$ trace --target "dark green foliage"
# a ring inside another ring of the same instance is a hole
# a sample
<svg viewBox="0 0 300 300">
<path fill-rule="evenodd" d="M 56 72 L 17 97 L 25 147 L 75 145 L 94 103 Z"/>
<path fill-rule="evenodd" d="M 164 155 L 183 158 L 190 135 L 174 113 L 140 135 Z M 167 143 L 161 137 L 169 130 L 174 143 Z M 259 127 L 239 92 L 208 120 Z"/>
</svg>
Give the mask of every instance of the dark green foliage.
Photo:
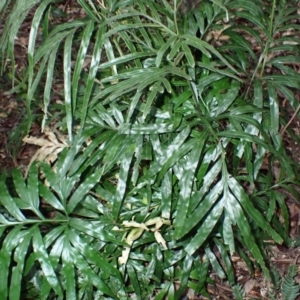
<svg viewBox="0 0 300 300">
<path fill-rule="evenodd" d="M 8 180 L 3 174 L 0 181 L 0 243 L 0 298 L 20 299 L 20 294 L 37 295 L 42 299 L 127 299 L 131 296 L 137 299 L 178 299 L 190 288 L 203 295 L 211 266 L 219 276 L 234 284 L 235 278 L 230 256 L 237 250 L 252 269 L 251 255 L 268 278 L 270 273 L 265 260 L 263 241 L 271 239 L 277 243 L 291 244 L 288 234 L 288 214 L 283 197 L 276 189 L 299 185 L 296 164 L 289 159 L 283 146 L 280 126 L 287 123 L 280 117 L 280 92 L 296 110 L 297 102 L 293 92 L 299 88 L 300 76 L 290 65 L 299 62 L 298 48 L 291 45 L 297 38 L 283 35 L 278 40 L 274 38 L 291 26 L 290 20 L 297 17 L 297 10 L 283 2 L 269 6 L 262 1 L 224 0 L 203 1 L 196 10 L 180 16 L 178 2 L 144 0 L 95 2 L 78 0 L 87 17 L 53 25 L 48 17 L 53 12 L 54 0 L 16 2 L 7 15 L 7 22 L 1 37 L 3 69 L 9 57 L 14 72 L 14 37 L 29 11 L 34 8 L 28 48 L 27 89 L 28 128 L 31 123 L 31 110 L 37 96 L 43 97 L 43 129 L 49 122 L 52 106 L 51 100 L 57 64 L 61 63 L 65 104 L 60 123 L 67 133 L 70 147 L 63 150 L 55 164 L 37 163 L 31 166 L 28 177 L 24 179 L 18 169 L 12 172 L 13 186 L 7 186 Z M 271 172 L 274 162 L 280 163 L 280 173 L 275 175 Z M 234 288 L 236 299 L 242 299 L 242 289 L 238 285 Z M 220 41 L 212 39 L 213 33 L 220 29 Z M 278 220 L 277 209 L 282 210 L 283 224 Z M 257 54 L 248 40 L 249 36 L 259 50 Z M 43 95 L 39 95 L 39 87 L 44 84 Z M 267 163 L 270 173 L 261 169 Z M 288 55 L 280 55 L 281 51 L 288 51 Z"/>
</svg>

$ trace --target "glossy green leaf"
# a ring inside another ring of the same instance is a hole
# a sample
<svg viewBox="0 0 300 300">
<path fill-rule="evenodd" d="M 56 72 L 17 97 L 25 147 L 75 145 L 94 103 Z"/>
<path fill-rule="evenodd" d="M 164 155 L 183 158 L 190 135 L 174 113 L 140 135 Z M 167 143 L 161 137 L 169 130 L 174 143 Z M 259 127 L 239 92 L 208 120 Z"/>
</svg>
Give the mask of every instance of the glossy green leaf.
<svg viewBox="0 0 300 300">
<path fill-rule="evenodd" d="M 195 252 L 204 242 L 213 229 L 220 217 L 223 211 L 224 200 L 220 200 L 212 209 L 211 211 L 204 221 L 201 226 L 198 230 L 196 234 L 186 246 L 185 245 L 185 250 L 189 255 L 193 255 Z"/>
<path fill-rule="evenodd" d="M 130 146 L 129 146 L 122 158 L 120 166 L 120 172 L 118 178 L 118 183 L 116 191 L 113 202 L 112 214 L 114 218 L 114 219 L 118 219 L 120 212 L 121 206 L 125 195 L 126 189 L 126 183 L 128 179 L 128 175 L 131 162 L 133 154 L 134 147 Z"/>
<path fill-rule="evenodd" d="M 9 298 L 12 299 L 20 299 L 21 293 L 21 284 L 23 275 L 23 271 L 25 263 L 25 257 L 28 251 L 29 246 L 32 236 L 30 231 L 27 231 L 27 235 L 26 233 L 20 240 L 19 244 L 16 248 L 14 252 L 14 261 L 18 264 L 12 268 L 11 285 L 10 283 Z"/>
<path fill-rule="evenodd" d="M 198 197 L 201 199 L 197 201 L 201 203 L 200 204 L 189 216 L 185 221 L 183 225 L 180 234 L 180 238 L 188 233 L 202 220 L 205 215 L 211 208 L 218 199 L 223 190 L 223 185 L 222 181 L 219 181 L 211 190 L 202 201 L 201 201 L 203 194 L 198 195 L 200 194 L 195 195 L 196 199 Z M 206 185 L 206 189 L 210 188 Z"/>
<path fill-rule="evenodd" d="M 162 159 L 161 157 L 160 167 L 161 169 L 157 179 L 158 183 L 170 167 L 176 164 L 183 156 L 187 154 L 197 145 L 198 145 L 200 149 L 199 157 L 201 154 L 202 146 L 203 144 L 198 142 L 195 140 L 191 140 L 183 145 L 181 145 L 184 140 L 179 140 L 177 137 L 173 142 L 168 148 L 166 152 L 167 157 L 163 157 Z M 186 133 L 190 132 L 189 131 L 189 128 L 187 128 L 181 132 L 178 136 L 179 137 L 184 137 Z M 156 168 L 160 166 L 156 164 L 153 164 L 153 168 L 149 169 L 149 173 L 150 175 L 152 170 L 153 172 L 155 167 Z M 206 134 L 202 135 L 205 139 Z M 166 159 L 164 158 L 167 158 L 167 161 L 163 161 Z"/>
<path fill-rule="evenodd" d="M 62 252 L 62 273 L 65 279 L 66 298 L 69 299 L 76 299 L 75 278 L 75 272 L 73 263 L 74 261 L 72 258 L 72 254 L 69 250 L 70 245 L 69 245 L 67 241 L 66 241 L 64 245 L 64 248 Z"/>
<path fill-rule="evenodd" d="M 235 276 L 231 260 L 227 251 L 223 243 L 219 240 L 215 238 L 214 237 L 214 241 L 218 248 L 218 249 L 222 256 L 222 261 L 224 262 L 225 266 L 225 271 L 228 278 L 228 280 L 230 284 L 234 284 L 235 282 Z"/>
<path fill-rule="evenodd" d="M 111 290 L 105 283 L 95 272 L 90 266 L 81 254 L 77 249 L 73 247 L 71 250 L 72 253 L 74 258 L 74 262 L 79 269 L 81 273 L 85 275 L 92 284 L 100 291 L 113 298 L 116 296 Z"/>
<path fill-rule="evenodd" d="M 138 177 L 140 172 L 139 169 L 142 158 L 142 154 L 144 142 L 143 141 L 143 137 L 144 136 L 140 135 L 136 138 L 136 143 L 135 154 L 136 160 L 134 164 L 132 176 L 132 181 L 133 185 L 136 185 Z"/>
<path fill-rule="evenodd" d="M 90 246 L 82 239 L 76 234 L 74 232 L 70 231 L 69 232 L 69 237 L 70 241 L 73 245 L 85 258 L 86 259 L 90 260 L 93 264 L 97 265 L 103 272 L 114 276 L 120 281 L 122 282 L 123 281 L 121 275 L 118 270 L 105 259 L 100 253 Z"/>
<path fill-rule="evenodd" d="M 223 278 L 225 278 L 225 274 L 222 267 L 219 263 L 214 253 L 213 253 L 209 247 L 206 247 L 205 249 L 205 253 L 207 258 L 210 262 L 214 270 L 218 275 L 218 277 Z"/>
<path fill-rule="evenodd" d="M 295 110 L 297 109 L 299 102 L 298 104 L 298 100 L 296 100 L 294 93 L 287 87 L 283 84 L 279 84 L 279 83 L 274 85 L 280 92 L 284 94 L 284 95 L 290 103 L 290 104 L 293 108 Z"/>
<path fill-rule="evenodd" d="M 78 0 L 78 2 L 83 8 L 89 17 L 95 22 L 99 21 L 97 16 L 93 11 L 86 1 L 84 0 Z"/>
<path fill-rule="evenodd" d="M 169 288 L 168 293 L 168 294 L 167 298 L 171 300 L 175 300 L 175 290 L 174 283 L 172 283 Z"/>
<path fill-rule="evenodd" d="M 177 37 L 173 36 L 171 37 L 170 37 L 168 41 L 160 48 L 157 54 L 155 62 L 156 67 L 159 67 L 161 63 L 163 56 L 166 52 L 169 47 L 176 42 Z"/>
<path fill-rule="evenodd" d="M 288 87 L 299 89 L 300 85 L 300 78 L 292 78 L 290 77 L 287 81 L 287 76 L 285 75 L 270 75 L 266 76 L 262 77 L 264 78 L 261 78 L 267 81 L 271 81 L 275 84 L 281 84 L 283 83 Z"/>
<path fill-rule="evenodd" d="M 253 256 L 256 261 L 262 268 L 266 276 L 269 277 L 269 271 L 266 266 L 265 263 L 264 259 L 260 250 L 256 243 L 255 239 L 251 233 L 251 229 L 248 222 L 246 218 L 242 212 L 242 210 L 240 210 L 240 214 L 237 218 L 237 224 L 243 237 L 243 240 L 244 244 Z"/>
<path fill-rule="evenodd" d="M 45 201 L 53 207 L 58 210 L 65 211 L 65 207 L 62 204 L 56 197 L 45 185 L 41 184 L 39 187 L 39 192 L 41 196 Z"/>
<path fill-rule="evenodd" d="M 177 41 L 176 41 L 170 50 L 170 51 L 167 55 L 167 59 L 170 60 L 172 60 L 178 52 L 178 51 L 182 44 L 182 42 L 183 41 L 179 40 Z"/>
<path fill-rule="evenodd" d="M 112 233 L 109 229 L 104 228 L 105 223 L 103 223 L 100 221 L 85 221 L 81 219 L 77 218 L 71 218 L 69 221 L 69 225 L 79 231 L 86 234 L 86 235 L 90 235 L 103 241 L 107 243 L 111 242 L 117 245 L 123 245 L 127 244 L 123 241 L 119 241 L 115 236 L 113 231 Z"/>
<path fill-rule="evenodd" d="M 285 55 L 287 56 L 283 56 L 275 58 L 269 61 L 268 64 L 272 64 L 277 63 L 282 64 L 287 63 L 291 63 L 295 64 L 300 63 L 300 58 L 298 56 L 290 55 Z"/>
<path fill-rule="evenodd" d="M 72 44 L 75 32 L 75 30 L 74 30 L 70 32 L 65 41 L 64 48 L 64 95 L 65 100 L 66 118 L 69 140 L 72 141 L 73 139 L 73 132 L 72 134 L 73 126 L 72 106 L 72 102 L 71 97 L 72 99 L 71 91 L 72 87 L 71 86 L 71 58 Z"/>
<path fill-rule="evenodd" d="M 284 223 L 284 228 L 286 233 L 288 234 L 289 230 L 289 214 L 288 209 L 284 200 L 284 196 L 281 194 L 275 192 L 275 196 L 276 200 L 278 203 L 282 212 L 282 215 Z M 289 242 L 288 244 L 285 238 L 285 242 L 288 246 Z"/>
<path fill-rule="evenodd" d="M 70 31 L 66 31 L 62 32 L 58 32 L 60 33 L 56 35 L 50 34 L 47 40 L 37 49 L 36 50 L 34 54 L 34 64 L 36 64 L 43 58 L 45 59 L 51 53 L 51 49 L 52 50 L 55 48 L 68 36 L 69 32 Z M 83 23 L 79 24 L 82 25 L 82 24 Z"/>
<path fill-rule="evenodd" d="M 5 57 L 9 57 L 11 61 L 12 65 L 12 72 L 14 75 L 15 71 L 14 46 L 14 44 L 16 35 L 27 15 L 29 10 L 40 2 L 36 0 L 30 0 L 25 3 L 16 2 L 13 7 L 11 14 L 8 15 L 7 20 L 4 27 L 1 40 L 2 50 Z M 4 52 L 6 51 L 8 55 Z"/>
<path fill-rule="evenodd" d="M 273 153 L 279 157 L 281 157 L 280 153 L 277 152 L 276 149 L 275 149 L 267 144 L 261 139 L 257 137 L 246 133 L 234 131 L 223 131 L 219 133 L 218 132 L 218 136 L 228 137 L 237 138 L 242 139 L 240 138 L 247 140 L 245 141 L 253 142 L 261 146 L 265 149 L 272 153 Z M 291 174 L 293 173 L 291 170 Z"/>
<path fill-rule="evenodd" d="M 28 52 L 29 72 L 29 84 L 30 86 L 33 78 L 33 67 L 34 69 L 33 60 L 35 47 L 36 39 L 37 37 L 39 24 L 44 13 L 48 6 L 52 1 L 53 0 L 46 0 L 41 3 L 35 13 L 34 17 L 32 21 L 28 45 Z"/>
<path fill-rule="evenodd" d="M 57 277 L 52 266 L 41 235 L 41 234 L 36 226 L 33 235 L 33 248 L 37 258 L 40 264 L 46 279 L 55 292 L 61 297 L 62 297 L 62 291 Z"/>
<path fill-rule="evenodd" d="M 267 231 L 277 243 L 281 244 L 282 243 L 282 239 L 272 228 L 259 211 L 255 208 L 253 204 L 244 190 L 232 176 L 231 178 L 229 178 L 227 182 L 228 182 L 230 188 L 247 213 L 248 213 L 258 226 L 260 226 L 262 229 Z"/>
<path fill-rule="evenodd" d="M 178 289 L 175 294 L 175 298 L 178 299 L 180 298 L 185 291 L 186 290 L 190 274 L 193 264 L 193 259 L 191 256 L 187 255 L 186 256 L 184 260 L 181 272 L 180 281 L 180 285 Z"/>
<path fill-rule="evenodd" d="M 142 120 L 144 120 L 150 112 L 151 108 L 152 105 L 157 96 L 158 93 L 163 93 L 163 89 L 160 82 L 155 82 L 149 89 L 149 93 L 147 99 L 144 109 L 143 113 Z"/>
<path fill-rule="evenodd" d="M 80 76 L 84 63 L 90 40 L 92 33 L 94 30 L 94 23 L 93 21 L 89 21 L 85 27 L 82 37 L 82 38 L 79 51 L 76 60 L 73 77 L 72 80 L 72 109 L 73 115 L 78 104 L 77 103 L 78 89 Z M 78 1 L 80 4 L 84 1 Z"/>
<path fill-rule="evenodd" d="M 100 179 L 103 173 L 103 172 L 102 168 L 90 176 L 84 181 L 81 184 L 76 190 L 76 191 L 72 196 L 69 201 L 67 207 L 67 212 L 70 214 L 76 207 L 80 201 L 83 201 L 84 197 L 93 187 Z"/>
<path fill-rule="evenodd" d="M 44 109 L 43 107 L 44 114 L 41 131 L 43 132 L 45 128 L 48 117 L 48 109 L 50 102 L 51 91 L 53 79 L 54 69 L 55 60 L 57 55 L 58 47 L 60 45 L 56 45 L 56 47 L 54 47 L 49 57 L 49 59 L 47 69 L 47 74 L 45 87 L 44 92 Z"/>
<path fill-rule="evenodd" d="M 162 288 L 158 294 L 155 298 L 155 300 L 162 300 L 166 297 L 165 296 L 167 293 L 170 287 L 170 285 L 173 283 L 166 283 L 162 285 Z"/>
<path fill-rule="evenodd" d="M 250 4 L 248 1 L 243 0 L 239 0 L 232 3 L 230 3 L 229 7 L 233 9 L 235 9 L 239 10 L 235 12 L 236 15 L 240 17 L 244 18 L 250 21 L 259 27 L 265 34 L 269 33 L 264 24 L 262 23 L 264 22 L 263 17 L 263 13 L 260 6 L 255 3 L 254 2 Z"/>
<path fill-rule="evenodd" d="M 211 55 L 206 49 L 204 45 L 207 45 L 207 43 L 193 36 L 188 35 L 184 35 L 181 37 L 185 38 L 185 42 L 186 44 L 191 46 L 194 47 L 199 50 L 205 55 L 210 58 L 211 56 Z"/>
<path fill-rule="evenodd" d="M 21 226 L 17 226 L 11 230 L 6 236 L 0 252 L 0 271 L 1 269 L 0 276 L 0 294 L 1 298 L 6 299 L 7 299 L 9 284 L 9 276 L 11 260 L 11 256 L 14 248 L 18 245 L 20 241 L 26 233 L 23 233 L 19 230 L 21 230 Z M 21 250 L 23 249 L 19 249 L 19 251 Z M 16 284 L 16 282 L 13 283 Z"/>
<path fill-rule="evenodd" d="M 195 65 L 195 61 L 192 53 L 189 47 L 184 43 L 182 43 L 182 48 L 184 52 L 190 67 L 193 68 Z"/>
<path fill-rule="evenodd" d="M 235 43 L 240 46 L 247 51 L 250 55 L 252 59 L 256 59 L 256 57 L 252 49 L 252 47 L 250 43 L 241 35 L 233 31 L 227 30 L 226 31 L 224 34 L 229 36 L 231 42 Z"/>
<path fill-rule="evenodd" d="M 45 70 L 46 63 L 48 59 L 48 55 L 43 57 L 42 61 L 39 66 L 38 73 L 37 71 L 36 76 L 31 86 L 28 87 L 26 98 L 27 119 L 27 130 L 28 132 L 32 121 L 31 107 L 31 103 L 35 93 L 37 89 L 43 74 Z"/>
<path fill-rule="evenodd" d="M 162 182 L 162 195 L 161 208 L 162 212 L 161 214 L 162 218 L 169 219 L 171 218 L 171 214 L 172 196 L 172 172 L 170 169 L 165 175 Z"/>
<path fill-rule="evenodd" d="M 22 212 L 20 211 L 18 207 L 15 203 L 8 191 L 6 186 L 3 180 L 0 180 L 0 201 L 10 214 L 19 221 L 23 221 L 26 219 Z"/>
<path fill-rule="evenodd" d="M 275 195 L 273 191 L 271 191 L 270 196 L 271 194 L 269 206 L 267 212 L 266 219 L 267 217 L 268 222 L 270 222 L 275 212 L 276 208 L 276 200 Z"/>
<path fill-rule="evenodd" d="M 90 98 L 94 84 L 94 82 L 97 72 L 100 61 L 102 50 L 103 40 L 103 36 L 105 28 L 106 27 L 100 27 L 98 31 L 95 33 L 96 39 L 95 45 L 94 46 L 92 58 L 90 66 L 90 69 L 88 77 L 86 84 L 86 87 L 83 101 L 83 105 L 82 107 L 80 121 L 81 119 L 81 128 L 83 128 L 83 125 L 86 119 L 86 116 L 88 108 Z"/>
<path fill-rule="evenodd" d="M 272 134 L 277 134 L 279 129 L 279 107 L 277 95 L 276 91 L 274 87 L 271 83 L 268 83 L 267 85 L 269 97 L 270 110 L 271 126 L 270 130 Z"/>
<path fill-rule="evenodd" d="M 229 246 L 230 254 L 232 255 L 235 251 L 235 245 L 234 236 L 233 232 L 232 225 L 234 222 L 231 221 L 229 216 L 227 215 L 229 214 L 225 214 L 223 225 L 223 235 L 224 243 L 228 245 Z"/>
<path fill-rule="evenodd" d="M 115 58 L 115 57 L 112 45 L 109 39 L 104 39 L 103 44 L 106 54 L 107 57 L 109 61 L 113 61 Z M 117 68 L 115 64 L 111 65 L 112 75 L 117 75 L 118 73 Z"/>
<path fill-rule="evenodd" d="M 218 76 L 218 74 L 232 78 L 239 81 L 240 82 L 242 82 L 242 79 L 228 71 L 215 68 L 215 67 L 209 64 L 197 61 L 196 64 L 198 66 L 211 71 L 215 73 L 211 74 L 213 76 Z M 222 78 L 221 76 L 220 78 Z M 203 78 L 202 80 L 204 80 Z M 201 82 L 202 84 L 202 81 Z"/>
<path fill-rule="evenodd" d="M 127 264 L 126 269 L 127 267 L 128 276 L 129 274 L 130 281 L 133 287 L 134 292 L 136 295 L 137 299 L 140 299 L 141 293 L 141 291 L 139 283 L 137 276 L 137 274 L 134 269 L 130 264 Z"/>
<path fill-rule="evenodd" d="M 174 125 L 169 123 L 149 124 L 145 124 L 143 123 L 132 125 L 129 123 L 127 124 L 123 124 L 122 128 L 119 131 L 120 134 L 148 134 L 165 133 L 172 132 L 173 126 Z"/>
<path fill-rule="evenodd" d="M 235 81 L 232 81 L 231 86 L 231 87 L 223 98 L 219 104 L 218 102 L 218 107 L 214 110 L 211 113 L 212 116 L 217 116 L 222 113 L 225 112 L 236 99 L 237 96 L 240 90 L 240 86 L 239 82 Z"/>
<path fill-rule="evenodd" d="M 203 259 L 201 257 L 197 257 L 197 260 L 196 258 L 194 263 L 195 267 L 195 271 L 197 272 L 198 279 L 198 282 L 194 289 L 195 291 L 200 293 L 206 281 L 207 276 L 209 269 L 209 261 L 205 255 Z"/>
<path fill-rule="evenodd" d="M 175 238 L 181 236 L 181 231 L 183 226 L 186 221 L 187 214 L 189 206 L 191 194 L 194 182 L 194 177 L 196 169 L 197 168 L 204 144 L 199 142 L 195 144 L 194 148 L 185 159 L 185 163 L 186 167 L 183 173 L 182 179 L 180 180 L 179 185 L 180 190 L 179 197 L 177 205 L 177 214 L 174 221 L 175 232 L 174 233 Z"/>
<path fill-rule="evenodd" d="M 130 123 L 129 122 L 133 114 L 136 107 L 137 106 L 141 96 L 142 96 L 142 92 L 137 92 L 133 98 L 130 104 L 126 120 L 126 123 Z"/>
<path fill-rule="evenodd" d="M 39 205 L 40 199 L 39 201 L 38 179 L 38 169 L 37 164 L 33 164 L 30 168 L 26 186 L 24 179 L 19 170 L 13 170 L 12 173 L 14 180 L 15 187 L 19 195 L 25 203 L 24 202 L 26 209 L 31 209 L 34 213 L 35 211 L 36 215 L 43 219 L 44 218 L 40 212 L 39 211 Z"/>
<path fill-rule="evenodd" d="M 90 128 L 86 129 L 88 130 L 82 132 L 81 134 L 77 136 L 73 143 L 72 147 L 69 148 L 71 149 L 66 149 L 66 148 L 61 152 L 57 162 L 56 167 L 58 171 L 56 177 L 56 181 L 59 181 L 58 182 L 63 178 L 64 178 L 71 167 L 73 163 L 75 157 L 79 151 L 81 146 L 86 140 L 88 137 L 94 134 L 98 131 L 98 127 L 94 127 Z"/>
</svg>

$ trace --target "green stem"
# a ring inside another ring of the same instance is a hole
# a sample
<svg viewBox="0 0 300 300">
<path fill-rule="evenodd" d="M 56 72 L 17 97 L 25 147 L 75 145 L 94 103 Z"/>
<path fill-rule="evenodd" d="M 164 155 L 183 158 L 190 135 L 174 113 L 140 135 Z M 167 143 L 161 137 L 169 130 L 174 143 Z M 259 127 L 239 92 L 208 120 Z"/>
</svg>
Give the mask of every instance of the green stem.
<svg viewBox="0 0 300 300">
<path fill-rule="evenodd" d="M 2 224 L 0 224 L 0 228 L 4 226 L 8 227 L 13 226 L 23 225 L 24 226 L 26 225 L 39 224 L 56 223 L 65 223 L 69 222 L 69 219 L 63 220 L 62 219 L 58 220 L 53 219 L 37 220 L 32 219 L 32 220 L 19 221 L 15 221 Z"/>
<path fill-rule="evenodd" d="M 177 35 L 179 35 L 179 33 L 177 21 L 177 0 L 174 0 L 174 21 Z"/>
<path fill-rule="evenodd" d="M 276 0 L 273 0 L 272 11 L 271 10 L 270 23 L 269 34 L 271 38 L 273 35 L 273 29 L 274 17 L 276 4 Z M 262 77 L 264 70 L 268 55 L 271 42 L 270 39 L 267 40 L 266 51 L 263 52 L 265 53 L 263 62 L 260 74 L 260 77 Z"/>
<path fill-rule="evenodd" d="M 261 76 L 262 78 L 265 67 L 267 60 L 268 55 L 271 42 L 270 38 L 271 39 L 273 35 L 273 29 L 274 19 L 276 4 L 276 0 L 273 0 L 272 9 L 270 17 L 270 21 L 269 26 L 270 24 L 269 32 L 269 36 L 267 40 L 266 46 L 263 52 L 260 57 L 257 65 L 255 69 L 251 78 L 249 86 L 246 92 L 245 97 L 247 97 L 249 91 L 253 81 L 257 73 L 260 66 L 261 64 L 261 70 L 259 76 L 260 78 Z"/>
<path fill-rule="evenodd" d="M 291 183 L 291 180 L 289 179 L 285 179 L 263 190 L 252 194 L 252 196 L 258 197 L 259 196 L 263 195 L 267 192 L 275 189 L 281 187 L 282 184 L 287 184 Z"/>
</svg>

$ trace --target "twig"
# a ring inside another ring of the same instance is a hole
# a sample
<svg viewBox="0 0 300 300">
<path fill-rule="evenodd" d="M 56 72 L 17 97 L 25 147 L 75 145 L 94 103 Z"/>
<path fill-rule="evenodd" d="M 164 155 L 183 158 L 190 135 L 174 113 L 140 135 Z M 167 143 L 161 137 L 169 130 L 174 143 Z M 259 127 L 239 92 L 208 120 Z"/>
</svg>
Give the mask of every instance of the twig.
<svg viewBox="0 0 300 300">
<path fill-rule="evenodd" d="M 282 129 L 280 133 L 281 135 L 282 137 L 284 133 L 288 127 L 292 122 L 297 115 L 300 109 L 300 104 L 299 104 L 296 110 L 291 118 L 284 128 Z"/>
</svg>

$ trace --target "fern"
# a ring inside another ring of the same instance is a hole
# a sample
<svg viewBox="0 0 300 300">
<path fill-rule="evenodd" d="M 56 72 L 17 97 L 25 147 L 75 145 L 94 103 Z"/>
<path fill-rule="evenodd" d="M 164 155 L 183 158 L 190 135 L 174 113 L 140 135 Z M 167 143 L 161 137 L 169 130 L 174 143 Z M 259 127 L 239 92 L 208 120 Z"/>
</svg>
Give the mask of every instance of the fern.
<svg viewBox="0 0 300 300">
<path fill-rule="evenodd" d="M 275 265 L 271 264 L 270 269 L 271 280 L 273 285 L 273 286 L 272 290 L 268 292 L 268 296 L 270 297 L 270 300 L 275 300 L 277 299 L 277 295 L 280 293 L 282 284 L 282 278 L 279 272 L 274 266 Z"/>
<path fill-rule="evenodd" d="M 295 300 L 296 298 L 300 293 L 299 294 L 300 289 L 300 285 L 295 282 L 294 278 L 297 274 L 297 268 L 299 268 L 295 265 L 290 265 L 286 276 L 284 280 L 283 281 L 282 288 L 283 300 Z"/>
<path fill-rule="evenodd" d="M 239 284 L 237 284 L 232 287 L 232 293 L 235 300 L 241 300 L 245 299 L 245 292 L 243 286 Z"/>
</svg>

